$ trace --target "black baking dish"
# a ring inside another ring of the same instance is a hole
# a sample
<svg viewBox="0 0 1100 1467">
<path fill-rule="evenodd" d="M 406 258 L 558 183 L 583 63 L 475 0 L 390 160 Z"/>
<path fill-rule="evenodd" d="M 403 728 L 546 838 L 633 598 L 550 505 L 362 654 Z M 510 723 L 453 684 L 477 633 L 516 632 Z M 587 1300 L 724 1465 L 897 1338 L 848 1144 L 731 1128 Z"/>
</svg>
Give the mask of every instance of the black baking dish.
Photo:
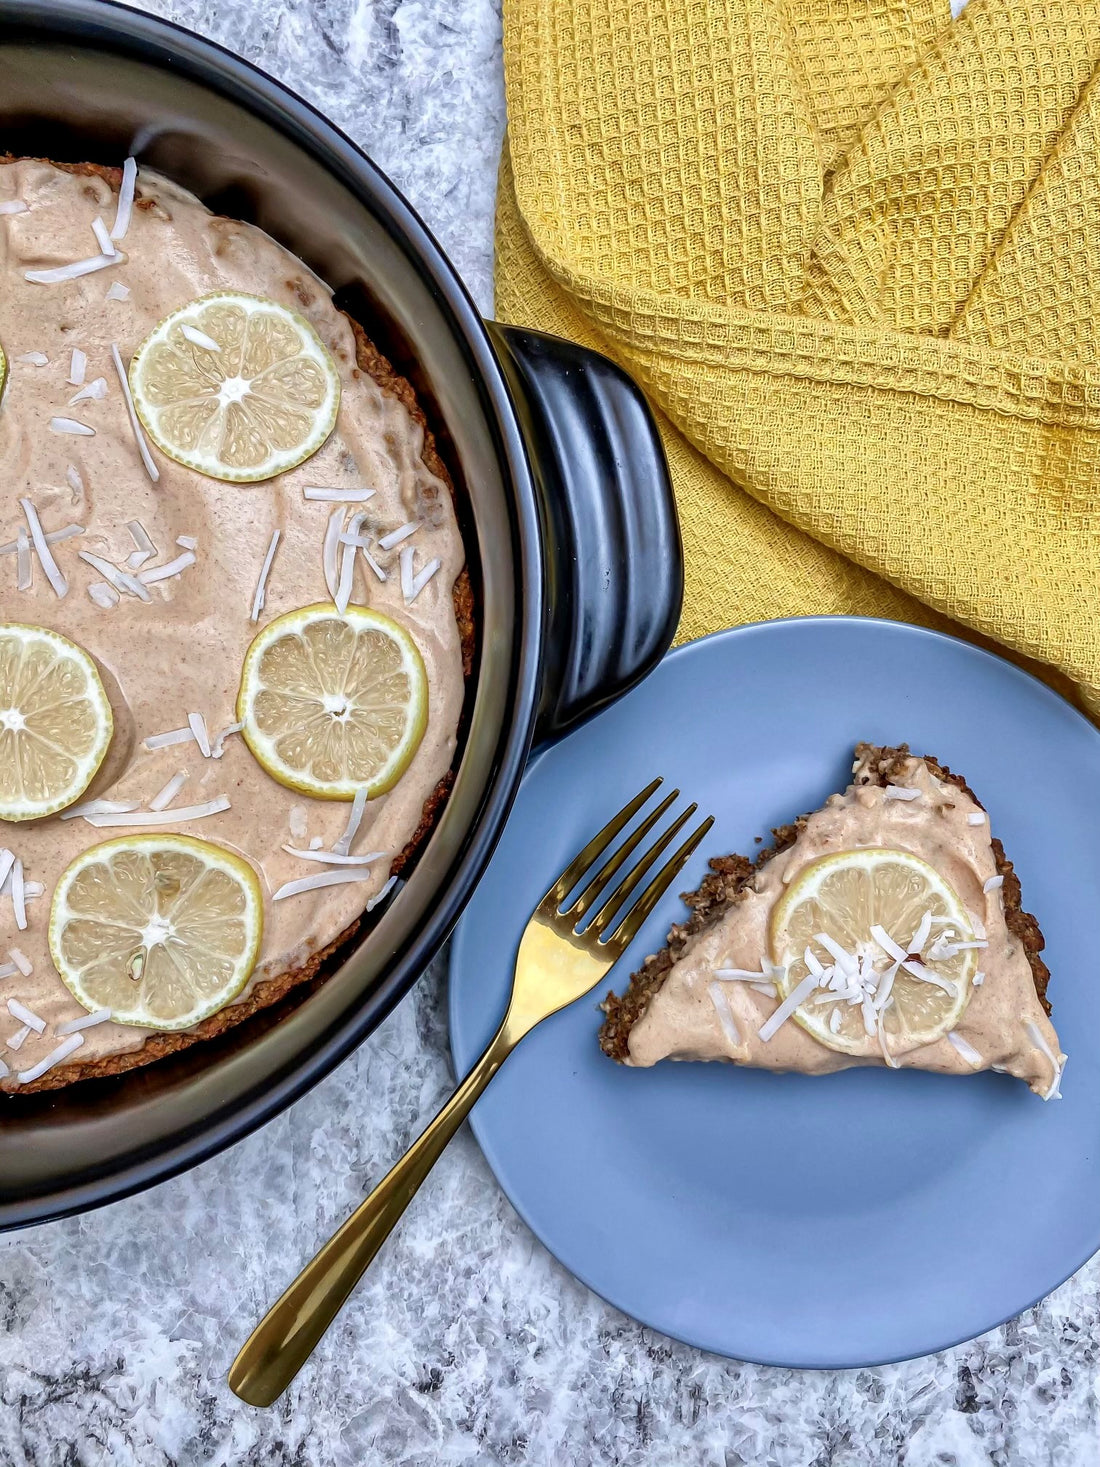
<svg viewBox="0 0 1100 1467">
<path fill-rule="evenodd" d="M 346 1056 L 409 989 L 446 936 L 485 866 L 512 802 L 532 741 L 558 735 L 624 691 L 647 672 L 671 642 L 682 598 L 681 546 L 667 468 L 653 418 L 635 385 L 608 359 L 556 339 L 485 322 L 420 219 L 372 163 L 313 109 L 259 71 L 223 50 L 162 20 L 101 0 L 0 0 L 0 153 L 117 164 L 129 155 L 175 179 L 218 211 L 258 224 L 309 264 L 415 385 L 458 487 L 478 604 L 478 660 L 469 694 L 466 736 L 452 795 L 404 889 L 333 977 L 213 1041 L 131 1073 L 43 1094 L 0 1098 L 0 1228 L 19 1226 L 107 1202 L 193 1165 L 273 1116 Z"/>
</svg>

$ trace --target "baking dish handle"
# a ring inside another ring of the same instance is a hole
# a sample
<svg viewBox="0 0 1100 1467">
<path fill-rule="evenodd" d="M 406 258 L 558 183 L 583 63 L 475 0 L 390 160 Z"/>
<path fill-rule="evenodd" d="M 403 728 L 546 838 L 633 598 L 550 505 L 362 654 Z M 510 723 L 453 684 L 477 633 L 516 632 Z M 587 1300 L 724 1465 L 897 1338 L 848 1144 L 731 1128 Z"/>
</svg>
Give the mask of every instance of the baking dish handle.
<svg viewBox="0 0 1100 1467">
<path fill-rule="evenodd" d="M 614 362 L 595 352 L 545 333 L 488 323 L 511 390 L 527 446 L 542 521 L 547 603 L 540 705 L 536 741 L 556 737 L 621 695 L 647 674 L 671 645 L 683 598 L 682 545 L 668 465 L 654 418 L 639 387 Z"/>
</svg>

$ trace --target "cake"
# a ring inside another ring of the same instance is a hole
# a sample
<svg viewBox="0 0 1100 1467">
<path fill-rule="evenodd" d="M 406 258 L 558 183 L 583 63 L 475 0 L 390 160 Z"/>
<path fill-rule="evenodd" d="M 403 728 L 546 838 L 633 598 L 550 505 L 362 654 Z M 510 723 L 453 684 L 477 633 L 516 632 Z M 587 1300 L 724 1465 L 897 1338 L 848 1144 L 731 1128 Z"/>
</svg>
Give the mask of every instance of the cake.
<svg viewBox="0 0 1100 1467">
<path fill-rule="evenodd" d="M 255 226 L 216 216 L 178 185 L 150 172 L 14 158 L 0 162 L 0 347 L 7 370 L 0 407 L 0 459 L 6 490 L 0 520 L 0 889 L 0 1089 L 21 1093 L 130 1069 L 215 1035 L 332 967 L 369 912 L 392 898 L 445 801 L 457 752 L 473 648 L 472 600 L 452 483 L 412 390 L 306 266 Z M 175 902 L 161 926 L 146 921 L 139 950 L 124 955 L 130 989 L 107 966 L 105 906 L 98 929 L 78 903 L 106 879 L 116 908 L 141 871 Z M 267 686 L 290 650 L 315 659 L 317 679 L 358 676 L 360 705 L 323 706 L 336 734 L 267 726 L 298 694 Z M 58 736 L 66 746 L 42 776 L 25 754 L 30 737 L 4 668 L 20 655 L 70 690 Z M 170 959 L 206 989 L 192 1001 L 153 977 Z M 172 387 L 178 363 L 215 383 L 205 396 Z M 220 960 L 199 973 L 188 941 L 205 932 Z M 342 673 L 321 664 L 333 645 L 347 651 Z M 198 915 L 182 916 L 181 880 Z M 120 995 L 117 1008 L 96 1002 L 103 991 Z"/>
<path fill-rule="evenodd" d="M 931 757 L 914 757 L 907 748 L 856 747 L 852 783 L 814 812 L 774 832 L 774 843 L 752 859 L 739 855 L 716 857 L 699 890 L 684 896 L 691 916 L 671 929 L 666 947 L 647 958 L 622 997 L 607 995 L 599 1044 L 610 1058 L 630 1066 L 650 1066 L 663 1059 L 723 1060 L 758 1068 L 819 1075 L 861 1064 L 966 1075 L 988 1068 L 1018 1076 L 1044 1099 L 1057 1098 L 1065 1058 L 1050 1019 L 1043 937 L 1037 920 L 1022 907 L 1020 882 L 979 801 L 964 779 Z"/>
</svg>

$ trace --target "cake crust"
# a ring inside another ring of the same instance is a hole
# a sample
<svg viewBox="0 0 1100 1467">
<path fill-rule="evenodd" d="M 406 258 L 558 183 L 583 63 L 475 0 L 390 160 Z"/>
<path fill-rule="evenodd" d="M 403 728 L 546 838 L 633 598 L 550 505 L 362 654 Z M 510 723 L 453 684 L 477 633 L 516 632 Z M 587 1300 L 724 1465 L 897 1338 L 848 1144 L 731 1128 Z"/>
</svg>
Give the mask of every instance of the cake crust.
<svg viewBox="0 0 1100 1467">
<path fill-rule="evenodd" d="M 804 816 L 773 831 L 773 844 L 760 852 L 754 860 L 739 854 L 710 858 L 710 871 L 698 889 L 681 895 L 691 914 L 685 922 L 672 925 L 664 948 L 646 958 L 641 968 L 631 975 L 627 989 L 621 996 L 610 991 L 601 1006 L 605 1018 L 598 1037 L 603 1052 L 619 1063 L 627 1062 L 630 1032 L 644 1014 L 691 938 L 713 926 L 747 893 L 754 875 L 774 857 L 794 844 L 808 817 Z M 1052 1011 L 1045 995 L 1050 973 L 1040 954 L 1046 944 L 1037 919 L 1023 908 L 1020 881 L 999 840 L 990 839 L 998 874 L 1004 878 L 1002 890 L 1006 923 L 1024 948 L 1038 997 L 1047 1015 Z M 856 755 L 867 762 L 861 782 L 887 786 L 901 772 L 912 755 L 907 744 L 879 747 L 862 743 L 856 746 Z M 931 755 L 920 756 L 933 776 L 956 787 L 982 809 L 981 803 L 961 777 Z"/>
<path fill-rule="evenodd" d="M 140 1049 L 55 1066 L 39 1078 L 8 1094 L 23 1095 L 62 1088 L 79 1082 L 119 1075 L 215 1038 L 285 998 L 295 987 L 328 977 L 347 957 L 364 924 L 362 915 L 302 965 L 257 982 L 246 998 L 219 1011 L 190 1030 L 150 1035 Z M 457 507 L 456 487 L 410 381 L 400 375 L 374 344 L 361 324 L 344 312 L 355 339 L 357 368 L 354 375 L 368 375 L 383 391 L 399 400 L 424 434 L 420 456 L 426 468 L 445 484 Z M 454 766 L 441 779 L 425 801 L 418 826 L 404 847 L 393 857 L 389 870 L 392 877 L 405 874 L 422 848 L 445 805 L 454 781 Z M 473 670 L 476 648 L 475 596 L 468 566 L 464 566 L 452 585 L 452 602 L 460 639 L 463 675 L 468 684 Z M 117 191 L 121 183 L 121 169 L 92 163 L 69 164 L 53 163 L 54 167 L 77 177 L 99 177 Z M 140 197 L 135 200 L 136 209 L 154 208 L 155 200 Z M 466 712 L 457 732 L 459 750 L 463 741 Z M 14 161 L 11 154 L 2 154 L 3 161 Z M 288 286 L 298 291 L 299 283 L 288 281 Z"/>
</svg>

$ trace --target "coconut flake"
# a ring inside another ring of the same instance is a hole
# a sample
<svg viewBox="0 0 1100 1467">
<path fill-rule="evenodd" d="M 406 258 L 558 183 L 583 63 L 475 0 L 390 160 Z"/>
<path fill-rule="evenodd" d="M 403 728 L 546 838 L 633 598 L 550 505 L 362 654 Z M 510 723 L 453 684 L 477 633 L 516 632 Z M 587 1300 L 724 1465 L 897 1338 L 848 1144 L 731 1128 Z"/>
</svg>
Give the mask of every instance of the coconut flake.
<svg viewBox="0 0 1100 1467">
<path fill-rule="evenodd" d="M 58 530 L 47 533 L 45 537 L 47 544 L 51 545 L 84 534 L 84 527 L 76 524 L 71 524 Z M 19 538 L 0 546 L 0 555 L 17 553 L 19 548 Z M 22 534 L 26 536 L 25 529 Z"/>
<path fill-rule="evenodd" d="M 96 436 L 96 430 L 88 425 L 71 418 L 60 416 L 55 416 L 50 418 L 48 426 L 50 431 L 60 435 L 83 436 Z"/>
<path fill-rule="evenodd" d="M 363 545 L 361 552 L 370 569 L 371 569 L 379 581 L 384 582 L 387 580 L 387 574 L 372 556 L 367 548 Z"/>
<path fill-rule="evenodd" d="M 373 879 L 372 874 L 369 870 L 355 868 L 323 872 L 286 883 L 273 894 L 272 900 L 277 901 L 325 887 L 355 882 L 363 882 Z"/>
<path fill-rule="evenodd" d="M 779 1029 L 819 984 L 819 976 L 811 972 L 799 983 L 758 1030 L 758 1038 L 767 1043 Z"/>
<path fill-rule="evenodd" d="M 330 515 L 323 540 L 322 555 L 323 569 L 327 588 L 331 599 L 336 600 L 338 571 L 337 560 L 338 544 L 343 527 L 345 511 L 337 508 Z"/>
<path fill-rule="evenodd" d="M 78 348 L 74 348 L 72 352 L 70 370 L 67 383 L 76 387 L 82 386 L 86 378 L 87 357 L 85 352 Z"/>
<path fill-rule="evenodd" d="M 375 896 L 367 901 L 364 909 L 366 913 L 373 911 L 377 906 L 383 902 L 397 883 L 399 877 L 395 876 L 391 876 Z"/>
<path fill-rule="evenodd" d="M 15 975 L 20 971 L 14 963 L 0 964 L 0 979 L 11 977 Z"/>
<path fill-rule="evenodd" d="M 16 859 L 14 853 L 8 849 L 0 849 L 0 894 L 6 889 L 9 883 L 9 878 Z"/>
<path fill-rule="evenodd" d="M 353 799 L 344 831 L 334 843 L 332 849 L 335 854 L 343 856 L 348 854 L 361 822 L 367 801 L 367 792 L 363 787 L 356 791 Z"/>
<path fill-rule="evenodd" d="M 885 1006 L 878 1012 L 875 1028 L 879 1044 L 884 1060 L 888 1067 L 895 1069 L 899 1068 L 898 1062 L 891 1054 L 888 1046 L 885 1028 Z"/>
<path fill-rule="evenodd" d="M 855 955 L 848 952 L 826 933 L 815 934 L 814 940 L 828 952 L 834 959 L 843 972 L 849 976 L 854 976 L 858 970 L 858 964 Z"/>
<path fill-rule="evenodd" d="M 24 896 L 27 901 L 42 896 L 45 890 L 44 885 L 36 881 L 26 881 L 24 884 Z"/>
<path fill-rule="evenodd" d="M 187 714 L 189 726 L 204 758 L 211 757 L 211 747 L 206 722 L 201 712 L 191 712 Z"/>
<path fill-rule="evenodd" d="M 144 585 L 151 585 L 177 576 L 196 562 L 196 554 L 190 550 L 184 550 L 176 557 L 163 565 L 142 570 L 138 573 L 138 580 Z"/>
<path fill-rule="evenodd" d="M 923 915 L 919 924 L 910 941 L 909 952 L 921 953 L 930 935 L 932 923 L 932 913 L 929 909 Z"/>
<path fill-rule="evenodd" d="M 111 609 L 119 603 L 120 598 L 118 592 L 106 582 L 92 582 L 87 588 L 87 594 L 94 604 L 103 609 Z"/>
<path fill-rule="evenodd" d="M 976 1068 L 982 1067 L 984 1063 L 982 1055 L 964 1038 L 955 1031 L 949 1031 L 946 1036 L 953 1047 L 966 1062 Z"/>
<path fill-rule="evenodd" d="M 93 1012 L 82 1015 L 78 1018 L 67 1021 L 56 1026 L 55 1033 L 60 1036 L 76 1033 L 109 1021 L 112 1017 L 112 1011 L 108 1008 L 101 1008 Z"/>
<path fill-rule="evenodd" d="M 62 598 L 68 593 L 68 582 L 60 570 L 53 556 L 42 528 L 36 508 L 30 498 L 22 497 L 19 502 L 23 509 L 34 548 L 46 577 L 58 598 Z"/>
<path fill-rule="evenodd" d="M 299 859 L 333 865 L 360 866 L 368 865 L 384 857 L 385 853 L 380 851 L 366 853 L 359 855 L 352 855 L 331 851 L 326 851 L 319 847 L 312 847 L 304 850 L 284 843 L 281 848 L 289 854 Z"/>
<path fill-rule="evenodd" d="M 1003 875 L 996 875 L 987 879 L 983 885 L 983 893 L 989 893 L 999 889 L 1003 886 L 1004 879 Z"/>
<path fill-rule="evenodd" d="M 713 969 L 713 976 L 718 980 L 735 981 L 760 982 L 769 978 L 770 974 L 762 970 L 760 971 L 745 970 L 727 967 Z"/>
<path fill-rule="evenodd" d="M 136 827 L 162 825 L 166 823 L 184 823 L 214 815 L 230 809 L 230 800 L 224 795 L 203 804 L 173 808 L 163 812 L 151 811 L 141 811 L 131 814 L 104 814 L 85 817 L 92 826 L 101 827 L 132 826 Z"/>
<path fill-rule="evenodd" d="M 323 839 L 319 836 L 313 836 L 309 842 L 309 849 L 312 853 L 323 848 Z"/>
<path fill-rule="evenodd" d="M 884 787 L 883 800 L 893 800 L 912 801 L 921 798 L 921 791 L 916 788 L 907 787 L 891 784 Z"/>
<path fill-rule="evenodd" d="M 408 522 L 381 537 L 378 542 L 379 546 L 382 550 L 389 550 L 395 547 L 411 536 L 419 527 L 419 522 Z"/>
<path fill-rule="evenodd" d="M 151 480 L 155 483 L 159 481 L 160 473 L 150 453 L 146 439 L 136 412 L 127 376 L 117 344 L 112 342 L 110 348 L 113 362 L 120 383 L 132 429 L 144 466 Z"/>
<path fill-rule="evenodd" d="M 1039 1028 L 1034 1022 L 1028 1022 L 1025 1027 L 1025 1032 L 1032 1043 L 1050 1062 L 1054 1071 L 1054 1077 L 1044 1099 L 1060 1099 L 1060 1083 L 1066 1060 L 1065 1056 L 1056 1057 Z"/>
<path fill-rule="evenodd" d="M 21 950 L 17 948 L 12 948 L 8 950 L 8 955 L 12 962 L 21 974 L 25 977 L 31 976 L 33 972 L 33 966 L 31 962 Z"/>
<path fill-rule="evenodd" d="M 28 206 L 24 201 L 16 199 L 0 202 L 0 216 L 12 216 L 24 213 L 30 211 Z"/>
<path fill-rule="evenodd" d="M 974 826 L 982 825 L 986 822 L 987 816 L 982 812 L 973 812 L 967 815 L 967 824 Z"/>
<path fill-rule="evenodd" d="M 33 564 L 30 539 L 24 526 L 17 529 L 17 539 L 15 543 L 17 559 L 17 590 L 22 591 L 30 590 L 33 585 Z"/>
<path fill-rule="evenodd" d="M 114 257 L 118 254 L 117 247 L 112 239 L 102 218 L 98 216 L 93 220 L 91 227 L 101 254 Z"/>
<path fill-rule="evenodd" d="M 106 293 L 105 299 L 112 301 L 125 301 L 129 299 L 131 293 L 129 287 L 120 282 L 116 281 L 111 285 Z"/>
<path fill-rule="evenodd" d="M 442 566 L 442 561 L 438 558 L 434 558 L 413 577 L 411 594 L 409 600 L 414 601 L 427 584 Z"/>
<path fill-rule="evenodd" d="M 939 988 L 953 998 L 958 996 L 958 987 L 954 982 L 943 978 L 919 962 L 905 961 L 900 966 L 907 972 L 921 981 L 929 983 Z"/>
<path fill-rule="evenodd" d="M 829 1018 L 828 1025 L 831 1033 L 836 1034 L 839 1030 L 842 1020 L 842 1016 L 841 1012 L 838 1008 L 834 1008 Z"/>
<path fill-rule="evenodd" d="M 340 614 L 345 615 L 354 585 L 355 551 L 360 542 L 357 537 L 366 515 L 366 511 L 359 511 L 352 515 L 347 532 L 340 535 L 341 547 L 339 578 L 334 598 L 335 605 Z"/>
<path fill-rule="evenodd" d="M 65 1038 L 50 1054 L 31 1069 L 21 1072 L 16 1076 L 20 1084 L 28 1084 L 38 1079 L 56 1065 L 62 1062 L 83 1044 L 83 1034 L 73 1033 Z"/>
<path fill-rule="evenodd" d="M 442 562 L 438 558 L 434 559 L 414 575 L 413 566 L 415 547 L 407 546 L 400 550 L 400 569 L 402 592 L 406 605 L 412 602 L 435 573 L 440 569 Z"/>
<path fill-rule="evenodd" d="M 145 737 L 143 741 L 147 749 L 154 750 L 165 747 L 194 740 L 194 734 L 189 725 L 187 727 Z"/>
<path fill-rule="evenodd" d="M 131 221 L 136 189 L 137 171 L 136 159 L 129 157 L 124 162 L 115 218 L 110 235 L 112 241 L 117 242 L 124 239 Z"/>
<path fill-rule="evenodd" d="M 72 806 L 61 812 L 60 819 L 66 820 L 99 814 L 126 813 L 140 808 L 140 802 L 132 800 L 113 800 L 105 798 L 97 798 Z"/>
<path fill-rule="evenodd" d="M 267 582 L 281 534 L 277 527 L 272 534 L 255 589 L 250 616 L 252 623 L 257 621 L 266 604 L 266 590 Z"/>
<path fill-rule="evenodd" d="M 88 384 L 80 388 L 69 400 L 68 406 L 72 406 L 84 400 L 102 401 L 108 396 L 108 385 L 106 379 L 102 377 L 98 377 Z"/>
<path fill-rule="evenodd" d="M 153 796 L 148 805 L 149 811 L 160 812 L 167 808 L 183 786 L 187 778 L 187 771 L 179 771 L 169 779 L 161 789 Z"/>
<path fill-rule="evenodd" d="M 305 807 L 299 804 L 291 805 L 288 815 L 288 824 L 292 837 L 299 840 L 304 838 L 307 834 L 308 824 Z"/>
<path fill-rule="evenodd" d="M 28 282 L 47 285 L 64 283 L 118 264 L 122 258 L 118 253 L 111 255 L 102 253 L 65 265 L 48 269 L 24 272 L 24 277 Z"/>
<path fill-rule="evenodd" d="M 46 354 L 39 351 L 32 351 L 19 355 L 15 359 L 18 363 L 35 366 L 45 366 L 49 364 L 49 359 Z"/>
<path fill-rule="evenodd" d="M 972 986 L 976 988 L 982 986 L 985 980 L 985 975 L 983 971 L 980 970 L 975 972 L 972 981 Z"/>
<path fill-rule="evenodd" d="M 127 563 L 131 569 L 136 570 L 148 560 L 156 557 L 158 553 L 157 548 L 140 521 L 134 520 L 126 523 L 126 527 L 130 533 L 136 548 L 127 558 Z"/>
<path fill-rule="evenodd" d="M 8 1050 L 18 1051 L 23 1045 L 33 1031 L 29 1026 L 24 1024 L 17 1030 L 13 1034 L 6 1042 Z"/>
<path fill-rule="evenodd" d="M 225 749 L 225 742 L 227 738 L 242 731 L 244 726 L 240 721 L 230 725 L 221 730 L 212 742 L 211 747 L 211 758 L 218 759 L 224 756 Z"/>
<path fill-rule="evenodd" d="M 707 991 L 724 1033 L 731 1046 L 736 1049 L 741 1047 L 742 1042 L 725 989 L 717 982 L 708 983 Z"/>
<path fill-rule="evenodd" d="M 78 553 L 79 557 L 89 564 L 103 576 L 105 580 L 117 590 L 136 597 L 148 603 L 151 599 L 150 594 L 143 584 L 133 575 L 92 552 L 81 549 Z"/>
<path fill-rule="evenodd" d="M 892 958 L 900 965 L 907 959 L 907 952 L 878 924 L 873 924 L 870 928 L 870 933 L 875 942 Z"/>
<path fill-rule="evenodd" d="M 182 323 L 180 330 L 186 340 L 208 351 L 220 353 L 221 348 L 218 342 L 201 330 L 187 323 Z"/>
<path fill-rule="evenodd" d="M 83 496 L 85 489 L 84 483 L 82 477 L 77 469 L 73 465 L 69 465 L 66 469 L 66 479 L 71 489 L 75 495 Z"/>
<path fill-rule="evenodd" d="M 176 545 L 182 548 L 192 550 L 196 550 L 198 546 L 198 541 L 196 537 L 189 535 L 181 535 L 176 537 Z"/>
<path fill-rule="evenodd" d="M 36 1033 L 40 1034 L 45 1031 L 46 1024 L 44 1020 L 16 999 L 10 997 L 7 1001 L 7 1007 L 10 1014 L 29 1027 Z"/>
<path fill-rule="evenodd" d="M 333 503 L 365 502 L 375 495 L 376 491 L 366 488 L 339 488 L 320 486 L 303 487 L 303 495 L 306 500 Z"/>
</svg>

